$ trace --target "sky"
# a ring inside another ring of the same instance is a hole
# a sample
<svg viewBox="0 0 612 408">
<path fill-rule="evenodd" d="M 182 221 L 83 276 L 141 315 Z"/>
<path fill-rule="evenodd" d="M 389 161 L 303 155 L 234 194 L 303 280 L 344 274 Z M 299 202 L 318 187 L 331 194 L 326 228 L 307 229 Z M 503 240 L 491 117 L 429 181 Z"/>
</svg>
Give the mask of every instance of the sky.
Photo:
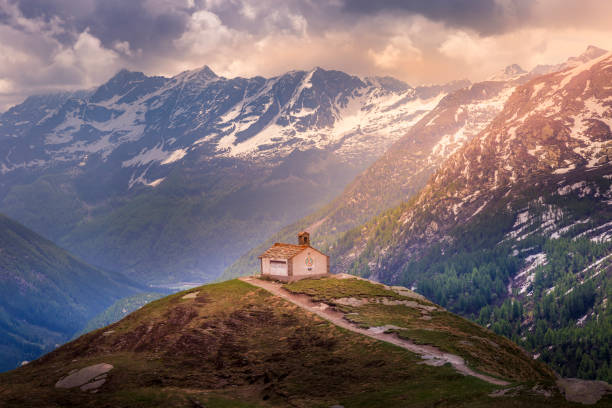
<svg viewBox="0 0 612 408">
<path fill-rule="evenodd" d="M 296 69 L 307 70 L 317 66 L 362 76 L 389 75 L 415 85 L 444 82 L 456 79 L 483 80 L 512 63 L 517 63 L 527 70 L 540 63 L 559 63 L 582 52 L 589 44 L 612 50 L 612 1 L 604 0 L 233 0 L 0 0 L 0 112 L 19 102 L 29 95 L 60 90 L 89 89 L 106 81 L 122 68 L 144 72 L 148 75 L 170 76 L 206 65 L 222 76 L 272 76 Z"/>
</svg>

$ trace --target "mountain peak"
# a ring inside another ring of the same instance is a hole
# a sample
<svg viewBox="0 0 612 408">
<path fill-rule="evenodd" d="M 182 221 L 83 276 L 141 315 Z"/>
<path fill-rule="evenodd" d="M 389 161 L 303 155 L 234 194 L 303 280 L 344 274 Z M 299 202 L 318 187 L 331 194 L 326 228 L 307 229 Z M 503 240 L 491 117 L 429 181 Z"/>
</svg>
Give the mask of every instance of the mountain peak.
<svg viewBox="0 0 612 408">
<path fill-rule="evenodd" d="M 593 45 L 589 45 L 586 49 L 584 53 L 581 55 L 589 55 L 592 57 L 590 58 L 595 58 L 609 52 L 606 50 Z"/>
<path fill-rule="evenodd" d="M 175 79 L 180 80 L 207 82 L 211 80 L 218 79 L 219 77 L 208 65 L 204 65 L 203 67 L 191 70 L 187 70 L 182 72 L 174 77 Z"/>
<path fill-rule="evenodd" d="M 112 77 L 107 83 L 125 83 L 144 79 L 148 77 L 144 73 L 137 71 L 131 71 L 125 68 L 123 68 Z"/>
<path fill-rule="evenodd" d="M 140 72 L 130 71 L 126 69 L 122 69 L 104 84 L 97 88 L 91 97 L 91 102 L 98 102 L 109 99 L 117 95 L 123 94 L 136 85 L 142 83 L 149 78 L 144 73 Z"/>
<path fill-rule="evenodd" d="M 597 58 L 607 53 L 608 51 L 604 49 L 591 45 L 589 45 L 583 53 L 578 56 L 568 58 L 566 65 L 571 67 L 572 66 L 576 66 L 589 61 L 593 59 Z"/>
<path fill-rule="evenodd" d="M 507 66 L 502 70 L 496 74 L 489 78 L 489 80 L 494 81 L 504 81 L 514 79 L 519 76 L 523 75 L 527 73 L 522 67 L 515 63 Z"/>
<path fill-rule="evenodd" d="M 406 91 L 412 88 L 409 84 L 395 78 L 388 76 L 377 76 L 366 78 L 366 81 L 371 83 L 382 88 L 384 88 L 396 93 L 401 93 Z"/>
<path fill-rule="evenodd" d="M 512 64 L 508 66 L 504 69 L 504 73 L 510 75 L 516 75 L 526 73 L 526 71 L 521 67 L 517 64 Z"/>
</svg>

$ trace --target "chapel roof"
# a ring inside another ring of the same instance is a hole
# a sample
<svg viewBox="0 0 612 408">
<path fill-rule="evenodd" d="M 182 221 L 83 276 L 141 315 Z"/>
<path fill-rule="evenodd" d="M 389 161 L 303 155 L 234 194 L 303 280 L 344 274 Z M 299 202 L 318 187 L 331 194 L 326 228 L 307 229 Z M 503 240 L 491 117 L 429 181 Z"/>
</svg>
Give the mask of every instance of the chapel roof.
<svg viewBox="0 0 612 408">
<path fill-rule="evenodd" d="M 306 249 L 311 247 L 307 245 L 298 245 L 282 243 L 274 243 L 274 245 L 272 246 L 259 256 L 259 258 L 285 259 L 290 259 L 301 252 Z"/>
</svg>

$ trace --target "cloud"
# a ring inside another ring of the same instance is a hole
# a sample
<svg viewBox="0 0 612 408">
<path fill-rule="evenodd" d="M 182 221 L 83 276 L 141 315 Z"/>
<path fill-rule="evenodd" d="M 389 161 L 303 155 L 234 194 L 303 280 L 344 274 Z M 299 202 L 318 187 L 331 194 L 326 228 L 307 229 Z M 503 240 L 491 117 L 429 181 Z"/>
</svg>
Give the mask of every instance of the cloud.
<svg viewBox="0 0 612 408">
<path fill-rule="evenodd" d="M 201 10 L 194 13 L 191 17 L 186 29 L 179 38 L 173 42 L 177 47 L 189 56 L 199 56 L 206 55 L 224 43 L 232 40 L 232 32 L 228 27 L 224 26 L 217 15 L 205 10 Z"/>
<path fill-rule="evenodd" d="M 529 17 L 531 9 L 531 2 L 522 0 L 430 0 L 426 1 L 420 0 L 381 0 L 377 1 L 365 0 L 346 0 L 344 8 L 347 12 L 359 15 L 369 15 L 381 13 L 393 13 L 416 14 L 421 15 L 431 20 L 445 23 L 451 27 L 469 28 L 481 34 L 488 35 L 499 33 L 520 25 Z"/>
<path fill-rule="evenodd" d="M 381 51 L 377 51 L 371 48 L 368 50 L 368 54 L 372 59 L 376 66 L 385 69 L 390 69 L 402 65 L 402 64 L 418 62 L 422 61 L 422 53 L 419 49 L 415 47 L 412 41 L 409 37 L 400 36 L 396 36 L 391 38 Z"/>
<path fill-rule="evenodd" d="M 55 55 L 51 64 L 47 69 L 47 76 L 57 76 L 66 78 L 69 85 L 74 79 L 73 85 L 79 86 L 90 87 L 99 84 L 108 77 L 108 73 L 119 69 L 119 54 L 112 50 L 104 48 L 99 39 L 90 34 L 89 30 L 85 30 L 78 37 L 73 46 L 64 48 Z"/>
<path fill-rule="evenodd" d="M 612 49 L 609 16 L 612 12 L 612 2 L 593 0 L 570 2 L 563 0 L 378 0 L 78 0 L 0 0 L 0 109 L 31 94 L 63 89 L 87 88 L 103 82 L 121 68 L 140 70 L 151 75 L 173 75 L 184 70 L 209 65 L 219 74 L 227 76 L 277 75 L 292 69 L 309 69 L 315 66 L 341 70 L 358 75 L 392 75 L 413 84 L 442 82 L 459 78 L 484 79 L 507 64 L 518 63 L 527 68 L 538 63 L 556 63 L 581 52 L 589 43 Z"/>
</svg>

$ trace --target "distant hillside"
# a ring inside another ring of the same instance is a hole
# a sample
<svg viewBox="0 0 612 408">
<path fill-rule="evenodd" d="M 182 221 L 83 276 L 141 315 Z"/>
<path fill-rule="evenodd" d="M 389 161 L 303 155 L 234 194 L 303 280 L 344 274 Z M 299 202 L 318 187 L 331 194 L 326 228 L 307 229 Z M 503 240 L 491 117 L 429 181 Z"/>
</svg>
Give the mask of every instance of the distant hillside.
<svg viewBox="0 0 612 408">
<path fill-rule="evenodd" d="M 138 291 L 137 285 L 118 274 L 101 271 L 82 262 L 44 238 L 5 216 L 0 214 L 0 371 L 12 369 L 22 362 L 34 359 L 68 340 L 91 318 L 120 298 Z"/>
<path fill-rule="evenodd" d="M 0 393 L 8 406 L 30 407 L 44 401 L 45 406 L 182 407 L 328 407 L 335 405 L 356 408 L 386 408 L 415 406 L 484 407 L 494 405 L 500 407 L 575 407 L 564 399 L 550 370 L 543 364 L 532 359 L 508 340 L 450 313 L 404 289 L 391 289 L 367 281 L 329 278 L 286 285 L 284 293 L 300 294 L 320 310 L 330 308 L 373 333 L 387 332 L 430 350 L 436 349 L 463 356 L 471 368 L 511 382 L 506 385 L 494 385 L 471 376 L 460 375 L 451 365 L 438 365 L 438 359 L 425 358 L 397 346 L 341 328 L 265 290 L 237 280 L 199 287 L 152 302 L 115 324 L 85 335 L 23 368 L 0 375 Z M 65 376 L 83 368 L 92 375 L 83 379 Z M 604 397 L 598 406 L 611 403 L 609 397 Z M 80 391 L 80 386 L 96 393 Z M 56 384 L 71 388 L 55 388 Z"/>
</svg>

